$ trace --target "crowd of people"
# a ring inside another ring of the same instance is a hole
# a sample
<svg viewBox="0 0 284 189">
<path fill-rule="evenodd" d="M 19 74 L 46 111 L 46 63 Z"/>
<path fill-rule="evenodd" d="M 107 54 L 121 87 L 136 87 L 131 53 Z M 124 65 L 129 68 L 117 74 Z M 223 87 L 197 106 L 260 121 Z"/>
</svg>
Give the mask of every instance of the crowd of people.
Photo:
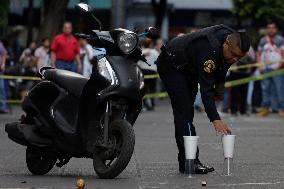
<svg viewBox="0 0 284 189">
<path fill-rule="evenodd" d="M 36 76 L 39 69 L 45 66 L 50 66 L 79 73 L 86 77 L 90 77 L 92 70 L 92 65 L 91 61 L 94 56 L 105 53 L 104 49 L 94 50 L 92 46 L 84 39 L 76 39 L 72 34 L 72 24 L 69 22 L 64 22 L 62 32 L 53 38 L 55 39 L 43 38 L 39 45 L 35 42 L 31 42 L 27 48 L 23 50 L 20 55 L 16 55 L 18 52 L 12 49 L 10 43 L 5 39 L 1 40 L 0 45 L 0 75 L 19 75 Z M 278 113 L 279 116 L 284 117 L 284 97 L 283 93 L 284 89 L 284 75 L 278 75 L 260 81 L 256 81 L 239 85 L 225 89 L 222 110 L 225 113 L 230 113 L 234 115 L 247 115 L 251 113 L 256 113 L 256 115 L 261 117 L 266 116 L 271 112 Z M 243 68 L 231 69 L 227 75 L 227 81 L 231 81 L 245 78 L 250 76 L 254 76 L 276 70 L 281 69 L 284 63 L 284 38 L 279 34 L 277 24 L 273 22 L 269 22 L 266 27 L 266 35 L 260 39 L 258 47 L 256 48 L 251 47 L 248 54 L 237 62 L 235 66 Z M 140 45 L 143 54 L 150 66 L 142 62 L 137 62 L 145 75 L 153 75 L 157 74 L 157 69 L 155 62 L 160 53 L 160 49 L 164 41 L 160 39 L 154 41 L 146 38 L 140 41 Z M 5 80 L 0 78 L 0 100 L 23 98 L 28 89 L 34 84 L 30 81 Z M 145 79 L 145 89 L 146 93 L 154 93 L 164 89 L 159 79 L 155 78 Z M 144 110 L 154 110 L 155 106 L 155 98 L 148 98 L 144 100 Z M 196 111 L 201 112 L 204 110 L 199 92 L 195 102 L 195 107 Z M 4 113 L 8 112 L 8 106 L 4 101 L 0 101 L 0 113 Z M 245 66 L 250 64 L 258 65 L 256 66 Z"/>
<path fill-rule="evenodd" d="M 91 60 L 95 54 L 92 48 L 84 38 L 76 39 L 72 34 L 72 23 L 68 22 L 64 22 L 62 30 L 62 33 L 56 36 L 52 40 L 48 38 L 43 38 L 39 44 L 33 41 L 29 44 L 27 48 L 23 49 L 20 55 L 11 45 L 11 42 L 6 39 L 2 39 L 0 43 L 0 75 L 4 75 L 37 76 L 39 69 L 46 66 L 50 66 L 79 73 L 86 77 L 90 77 L 92 70 Z M 8 80 L 0 79 L 0 113 L 8 113 L 9 109 L 6 102 L 4 102 L 8 97 L 11 99 L 16 99 L 23 98 L 28 90 L 34 85 L 34 81 Z M 104 50 L 99 52 L 103 54 Z"/>
</svg>

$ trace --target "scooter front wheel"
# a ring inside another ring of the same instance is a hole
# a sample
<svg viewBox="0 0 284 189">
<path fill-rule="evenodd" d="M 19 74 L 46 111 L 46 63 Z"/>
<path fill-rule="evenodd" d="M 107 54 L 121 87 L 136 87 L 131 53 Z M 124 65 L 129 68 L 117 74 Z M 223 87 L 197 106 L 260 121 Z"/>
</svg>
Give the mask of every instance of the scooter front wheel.
<svg viewBox="0 0 284 189">
<path fill-rule="evenodd" d="M 43 150 L 42 149 L 28 146 L 26 150 L 26 161 L 27 167 L 30 172 L 35 175 L 43 175 L 49 172 L 53 167 L 57 160 L 58 159 L 50 155 L 46 154 L 47 153 Z"/>
<path fill-rule="evenodd" d="M 106 179 L 110 179 L 114 178 L 120 174 L 127 166 L 132 156 L 134 150 L 135 142 L 135 136 L 133 128 L 130 123 L 124 120 L 115 120 L 110 124 L 109 137 L 109 142 L 112 147 L 107 149 L 102 149 L 104 148 L 97 147 L 93 155 L 93 163 L 94 169 L 97 174 L 100 178 Z"/>
</svg>

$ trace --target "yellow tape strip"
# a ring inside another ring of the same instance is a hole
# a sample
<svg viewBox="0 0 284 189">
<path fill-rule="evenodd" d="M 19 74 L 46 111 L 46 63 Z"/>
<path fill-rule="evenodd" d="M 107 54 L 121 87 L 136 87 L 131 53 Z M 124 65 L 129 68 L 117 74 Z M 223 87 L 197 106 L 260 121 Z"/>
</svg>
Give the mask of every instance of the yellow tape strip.
<svg viewBox="0 0 284 189">
<path fill-rule="evenodd" d="M 14 104 L 18 104 L 22 103 L 22 100 L 0 100 L 0 103 L 7 103 Z"/>
<path fill-rule="evenodd" d="M 20 76 L 4 75 L 0 75 L 0 79 L 17 79 L 28 80 L 37 81 L 42 79 L 38 77 L 26 76 Z M 246 68 L 256 67 L 260 67 L 264 64 L 260 63 L 255 63 L 257 64 L 253 64 L 238 66 L 234 66 L 229 69 L 230 70 L 236 70 Z M 144 75 L 144 79 L 152 79 L 159 78 L 159 75 L 158 74 L 154 74 L 152 75 Z"/>
<path fill-rule="evenodd" d="M 144 99 L 151 98 L 163 98 L 168 97 L 168 93 L 166 92 L 162 92 L 158 93 L 154 93 L 146 94 L 144 97 Z"/>
<path fill-rule="evenodd" d="M 3 79 L 15 79 L 30 80 L 40 80 L 42 79 L 38 77 L 24 76 L 18 76 L 4 75 L 0 75 L 0 78 Z"/>
<path fill-rule="evenodd" d="M 271 71 L 257 76 L 246 77 L 246 78 L 236 80 L 224 83 L 226 88 L 235 86 L 240 85 L 251 82 L 252 81 L 262 80 L 268 78 L 275 76 L 284 74 L 284 69 L 280 69 L 280 70 Z"/>
<path fill-rule="evenodd" d="M 264 65 L 261 63 L 254 63 L 256 64 L 252 64 L 237 66 L 232 66 L 229 70 L 233 71 L 235 70 L 249 68 L 256 67 L 260 67 Z M 150 79 L 159 78 L 159 75 L 158 74 L 154 74 L 152 75 L 144 75 L 144 79 Z"/>
<path fill-rule="evenodd" d="M 159 78 L 159 75 L 157 74 L 153 74 L 155 75 L 144 75 L 144 79 L 150 79 Z"/>
<path fill-rule="evenodd" d="M 243 65 L 238 66 L 234 66 L 230 67 L 229 71 L 230 70 L 232 71 L 236 70 L 248 68 L 258 67 L 262 67 L 264 65 L 261 63 L 257 63 L 253 64 Z"/>
<path fill-rule="evenodd" d="M 284 69 L 279 69 L 281 70 L 277 70 L 265 73 L 257 76 L 253 76 L 241 79 L 228 82 L 225 83 L 225 86 L 226 88 L 235 86 L 240 85 L 251 82 L 252 81 L 262 80 L 268 78 L 278 75 L 284 74 Z M 159 92 L 161 93 L 156 93 L 146 94 L 144 97 L 144 99 L 151 98 L 163 98 L 168 97 L 168 94 L 165 92 Z M 17 104 L 22 102 L 22 100 L 0 100 L 0 102 L 13 103 Z M 158 75 L 153 75 L 156 76 Z"/>
</svg>

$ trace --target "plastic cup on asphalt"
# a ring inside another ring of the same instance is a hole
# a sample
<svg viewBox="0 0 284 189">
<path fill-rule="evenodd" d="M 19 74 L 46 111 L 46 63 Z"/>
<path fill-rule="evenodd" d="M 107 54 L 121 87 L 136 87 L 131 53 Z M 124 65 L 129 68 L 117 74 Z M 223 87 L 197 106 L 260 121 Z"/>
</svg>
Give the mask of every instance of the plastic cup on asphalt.
<svg viewBox="0 0 284 189">
<path fill-rule="evenodd" d="M 191 175 L 195 173 L 194 160 L 196 159 L 197 145 L 199 136 L 183 136 L 184 140 L 185 156 L 186 160 L 185 161 L 185 173 L 189 178 L 193 176 Z"/>
<path fill-rule="evenodd" d="M 235 139 L 236 135 L 223 135 L 222 139 L 223 149 L 224 157 L 223 174 L 225 176 L 231 176 L 233 174 L 233 170 L 234 168 L 233 163 L 234 149 Z"/>
<path fill-rule="evenodd" d="M 226 158 L 233 158 L 234 152 L 234 147 L 235 139 L 236 135 L 223 135 L 222 138 L 223 150 L 225 159 Z"/>
</svg>

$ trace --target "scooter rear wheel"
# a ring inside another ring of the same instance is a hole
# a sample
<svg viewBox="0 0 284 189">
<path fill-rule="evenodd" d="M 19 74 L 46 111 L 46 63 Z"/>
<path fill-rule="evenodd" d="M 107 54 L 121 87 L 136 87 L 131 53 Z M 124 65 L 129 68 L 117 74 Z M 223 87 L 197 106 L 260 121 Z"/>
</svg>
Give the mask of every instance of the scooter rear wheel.
<svg viewBox="0 0 284 189">
<path fill-rule="evenodd" d="M 115 120 L 110 124 L 109 137 L 109 142 L 113 148 L 109 149 L 96 148 L 93 157 L 93 163 L 94 169 L 98 176 L 103 179 L 110 179 L 114 178 L 120 174 L 127 166 L 132 156 L 134 150 L 135 142 L 135 136 L 133 128 L 130 123 L 124 120 Z"/>
<path fill-rule="evenodd" d="M 47 173 L 52 169 L 55 164 L 57 160 L 57 158 L 49 155 L 43 150 L 39 148 L 36 148 L 28 146 L 26 150 L 26 161 L 27 167 L 30 172 L 35 175 L 43 175 Z"/>
</svg>

